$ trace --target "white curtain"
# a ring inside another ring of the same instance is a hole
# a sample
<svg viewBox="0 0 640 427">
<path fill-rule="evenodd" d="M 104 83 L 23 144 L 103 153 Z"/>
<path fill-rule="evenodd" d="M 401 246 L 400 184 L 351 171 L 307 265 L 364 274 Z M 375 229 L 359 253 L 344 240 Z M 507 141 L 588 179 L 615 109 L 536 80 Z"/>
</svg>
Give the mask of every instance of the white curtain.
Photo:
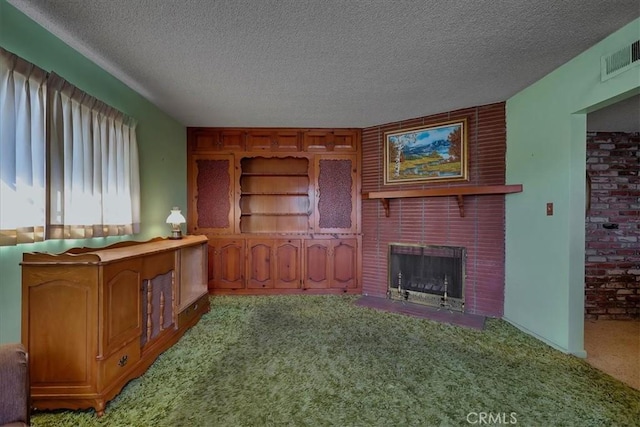
<svg viewBox="0 0 640 427">
<path fill-rule="evenodd" d="M 0 245 L 10 245 L 40 241 L 44 238 L 46 192 L 45 191 L 45 137 L 46 75 L 45 71 L 7 51 L 0 47 Z"/>
<path fill-rule="evenodd" d="M 52 72 L 49 77 L 48 86 L 50 115 L 49 142 L 49 198 L 50 208 L 47 238 L 85 238 L 139 233 L 140 217 L 140 196 L 138 152 L 134 120 L 92 97 Z"/>
</svg>

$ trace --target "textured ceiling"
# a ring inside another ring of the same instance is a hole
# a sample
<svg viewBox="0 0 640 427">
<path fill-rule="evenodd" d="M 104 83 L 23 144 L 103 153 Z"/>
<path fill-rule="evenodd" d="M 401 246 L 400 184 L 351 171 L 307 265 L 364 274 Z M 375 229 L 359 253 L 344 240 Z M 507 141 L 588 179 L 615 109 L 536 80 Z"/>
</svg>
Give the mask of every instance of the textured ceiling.
<svg viewBox="0 0 640 427">
<path fill-rule="evenodd" d="M 639 0 L 502 0 L 480 1 L 456 0 L 95 0 L 7 0 L 12 4 L 186 126 L 345 127 L 363 127 L 505 100 L 639 16 Z"/>
</svg>

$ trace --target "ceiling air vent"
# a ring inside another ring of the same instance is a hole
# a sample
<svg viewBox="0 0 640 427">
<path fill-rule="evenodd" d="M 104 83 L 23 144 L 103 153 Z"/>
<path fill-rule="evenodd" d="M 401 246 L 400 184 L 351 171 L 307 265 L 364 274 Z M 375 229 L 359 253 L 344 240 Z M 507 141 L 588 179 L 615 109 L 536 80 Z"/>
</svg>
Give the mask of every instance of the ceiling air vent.
<svg viewBox="0 0 640 427">
<path fill-rule="evenodd" d="M 614 53 L 601 57 L 601 81 L 604 81 L 626 71 L 631 68 L 640 64 L 640 39 Z"/>
</svg>

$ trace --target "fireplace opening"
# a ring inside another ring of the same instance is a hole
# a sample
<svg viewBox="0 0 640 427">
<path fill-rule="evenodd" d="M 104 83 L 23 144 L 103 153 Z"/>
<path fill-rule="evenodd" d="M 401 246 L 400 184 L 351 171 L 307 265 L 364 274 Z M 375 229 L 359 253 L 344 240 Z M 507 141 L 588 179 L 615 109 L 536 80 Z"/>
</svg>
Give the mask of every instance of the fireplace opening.
<svg viewBox="0 0 640 427">
<path fill-rule="evenodd" d="M 389 274 L 388 285 L 388 297 L 395 300 L 403 300 L 440 308 L 464 312 L 464 262 L 466 258 L 466 250 L 462 247 L 404 244 L 394 244 L 389 244 L 388 269 Z"/>
</svg>

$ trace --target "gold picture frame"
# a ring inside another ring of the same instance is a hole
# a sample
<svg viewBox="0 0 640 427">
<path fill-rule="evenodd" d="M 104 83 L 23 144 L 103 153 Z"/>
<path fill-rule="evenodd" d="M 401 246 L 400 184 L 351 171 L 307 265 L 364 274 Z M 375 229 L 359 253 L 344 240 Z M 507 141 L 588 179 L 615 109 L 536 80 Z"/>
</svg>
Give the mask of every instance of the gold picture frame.
<svg viewBox="0 0 640 427">
<path fill-rule="evenodd" d="M 386 132 L 384 138 L 384 185 L 397 184 L 427 182 L 460 181 L 468 181 L 467 140 L 467 119 L 462 119 L 396 131 Z"/>
</svg>

